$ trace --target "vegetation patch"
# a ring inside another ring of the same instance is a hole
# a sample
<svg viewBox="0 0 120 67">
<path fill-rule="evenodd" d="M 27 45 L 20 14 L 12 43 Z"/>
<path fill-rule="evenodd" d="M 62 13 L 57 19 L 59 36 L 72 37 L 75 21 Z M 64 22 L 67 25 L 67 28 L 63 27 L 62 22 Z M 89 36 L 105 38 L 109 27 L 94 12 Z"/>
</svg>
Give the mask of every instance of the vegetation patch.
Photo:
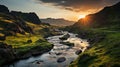
<svg viewBox="0 0 120 67">
<path fill-rule="evenodd" d="M 86 36 L 86 37 L 92 40 L 93 40 L 91 44 L 91 48 L 87 50 L 83 53 L 79 55 L 79 57 L 68 67 L 109 67 L 107 66 L 111 67 L 115 67 L 115 66 L 119 67 L 120 65 L 120 60 L 118 60 L 120 56 L 119 54 L 120 52 L 119 48 L 120 50 L 120 44 L 119 46 L 120 42 L 120 32 L 118 31 L 113 31 L 108 29 L 108 31 L 106 28 L 107 31 L 102 30 L 98 28 L 99 29 L 92 29 L 88 31 L 92 31 L 90 32 L 86 32 L 89 34 L 87 35 Z M 102 37 L 104 34 L 104 38 L 99 40 L 99 37 Z"/>
</svg>

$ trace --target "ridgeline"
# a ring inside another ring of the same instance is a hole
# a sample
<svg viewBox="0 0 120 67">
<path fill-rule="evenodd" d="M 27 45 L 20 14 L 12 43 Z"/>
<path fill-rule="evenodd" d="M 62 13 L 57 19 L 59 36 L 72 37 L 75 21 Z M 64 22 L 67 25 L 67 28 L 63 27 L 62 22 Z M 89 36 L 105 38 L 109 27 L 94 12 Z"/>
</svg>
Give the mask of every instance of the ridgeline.
<svg viewBox="0 0 120 67">
<path fill-rule="evenodd" d="M 13 61 L 25 58 L 29 58 L 28 57 L 37 55 L 41 54 L 45 52 L 47 52 L 54 46 L 51 43 L 47 42 L 48 41 L 44 38 L 52 35 L 60 34 L 58 32 L 54 31 L 54 27 L 49 25 L 50 24 L 45 23 L 41 23 L 41 22 L 38 17 L 34 12 L 26 13 L 14 11 L 9 11 L 9 10 L 6 6 L 2 5 L 0 5 L 0 67 L 5 64 L 13 62 Z"/>
<path fill-rule="evenodd" d="M 80 54 L 78 58 L 71 64 L 70 65 L 69 67 L 120 67 L 120 49 L 119 51 L 120 47 L 120 13 L 119 15 L 120 9 L 120 2 L 116 4 L 115 5 L 106 7 L 102 10 L 97 13 L 88 15 L 84 18 L 81 19 L 73 25 L 69 26 L 63 29 L 65 29 L 65 30 L 79 34 L 78 37 L 85 39 L 86 39 L 90 42 L 90 46 L 84 53 Z"/>
</svg>

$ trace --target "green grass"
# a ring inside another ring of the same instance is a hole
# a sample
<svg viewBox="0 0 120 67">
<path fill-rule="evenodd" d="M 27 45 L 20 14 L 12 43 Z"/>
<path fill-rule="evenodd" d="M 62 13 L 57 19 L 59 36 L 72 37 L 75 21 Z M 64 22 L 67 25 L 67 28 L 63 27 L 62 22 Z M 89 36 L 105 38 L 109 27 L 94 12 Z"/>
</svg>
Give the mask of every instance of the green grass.
<svg viewBox="0 0 120 67">
<path fill-rule="evenodd" d="M 32 36 L 28 35 L 17 34 L 17 36 L 7 36 L 5 41 L 3 41 L 9 45 L 12 45 L 12 49 L 13 47 L 18 55 L 20 53 L 24 54 L 30 51 L 30 50 L 37 48 L 35 47 L 40 47 L 40 50 L 45 50 L 43 49 L 50 48 L 52 46 L 52 44 L 48 42 L 40 35 L 30 35 Z M 29 40 L 33 41 L 30 43 L 27 41 Z M 37 50 L 38 49 L 36 49 L 36 50 Z M 50 46 L 50 47 L 49 47 L 49 46 Z"/>
<path fill-rule="evenodd" d="M 52 50 L 53 45 L 47 41 L 46 41 L 45 37 L 51 36 L 51 34 L 54 35 L 54 34 L 58 34 L 58 32 L 56 32 L 52 29 L 56 29 L 54 27 L 49 25 L 50 24 L 34 24 L 30 22 L 24 21 L 22 18 L 18 17 L 17 18 L 10 14 L 0 13 L 0 36 L 1 38 L 0 42 L 3 42 L 8 45 L 6 46 L 11 45 L 7 48 L 2 48 L 1 50 L 0 61 L 0 66 L 5 63 L 9 63 L 8 62 L 20 57 L 20 59 L 23 55 L 25 58 L 27 54 L 32 54 L 32 55 L 34 54 L 35 56 L 36 53 L 41 54 L 50 50 L 51 48 Z M 12 45 L 12 49 L 11 47 Z M 51 31 L 52 30 L 54 31 Z M 1 45 L 0 47 L 1 48 Z"/>
<path fill-rule="evenodd" d="M 110 30 L 104 29 L 105 30 L 99 29 L 90 29 L 92 30 L 89 35 L 87 35 L 89 38 L 94 37 L 94 36 L 99 34 L 103 34 L 105 35 L 104 39 L 100 40 L 102 41 L 92 43 L 92 45 L 91 43 L 92 47 L 84 52 L 85 53 L 80 54 L 79 57 L 68 67 L 119 67 L 120 65 L 120 59 L 119 61 L 120 57 L 120 32 L 118 31 L 112 32 L 114 30 Z M 107 32 L 110 31 L 111 31 L 111 32 Z"/>
</svg>

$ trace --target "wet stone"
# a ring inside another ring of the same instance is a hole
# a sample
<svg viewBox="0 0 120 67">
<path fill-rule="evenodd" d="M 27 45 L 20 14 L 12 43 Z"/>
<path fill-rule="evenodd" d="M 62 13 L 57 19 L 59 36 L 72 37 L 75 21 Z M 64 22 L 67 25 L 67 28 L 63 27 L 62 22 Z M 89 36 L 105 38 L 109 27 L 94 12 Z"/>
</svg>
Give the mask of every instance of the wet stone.
<svg viewBox="0 0 120 67">
<path fill-rule="evenodd" d="M 78 55 L 83 52 L 82 51 L 82 50 L 78 50 L 74 53 L 77 55 Z"/>
<path fill-rule="evenodd" d="M 61 57 L 59 58 L 58 58 L 57 62 L 60 63 L 65 61 L 67 59 L 65 57 Z"/>
</svg>

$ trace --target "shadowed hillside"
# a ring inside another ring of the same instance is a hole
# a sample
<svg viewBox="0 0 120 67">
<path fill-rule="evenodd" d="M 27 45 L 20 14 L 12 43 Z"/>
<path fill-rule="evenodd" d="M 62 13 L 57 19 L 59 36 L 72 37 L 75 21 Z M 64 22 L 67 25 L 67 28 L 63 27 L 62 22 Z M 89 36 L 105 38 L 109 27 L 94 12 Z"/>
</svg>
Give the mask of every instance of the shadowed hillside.
<svg viewBox="0 0 120 67">
<path fill-rule="evenodd" d="M 38 17 L 34 12 L 28 13 L 24 13 L 15 11 L 11 11 L 11 14 L 18 17 L 24 19 L 22 20 L 26 21 L 36 24 L 40 24 L 41 22 Z"/>
<path fill-rule="evenodd" d="M 27 33 L 33 33 L 32 29 L 26 24 L 26 21 L 24 21 L 23 19 L 17 16 L 15 16 L 13 15 L 9 12 L 8 8 L 2 5 L 2 6 L 0 5 L 1 9 L 0 9 L 0 33 L 5 35 L 4 36 L 8 36 L 8 35 L 16 35 L 16 33 L 21 33 L 21 34 L 25 34 L 27 32 Z M 1 9 L 3 9 L 1 10 Z"/>
<path fill-rule="evenodd" d="M 56 35 L 60 33 L 54 31 L 54 27 L 49 25 L 50 24 L 41 23 L 41 22 L 38 17 L 35 13 L 27 13 L 12 11 L 11 13 L 9 10 L 6 6 L 2 5 L 0 5 L 0 66 L 1 67 L 1 65 L 3 65 L 7 63 L 13 62 L 13 61 L 21 59 L 26 58 L 37 55 L 41 54 L 45 52 L 47 52 L 54 46 L 51 43 L 47 42 L 48 41 L 44 38 L 49 36 L 52 35 Z"/>
<path fill-rule="evenodd" d="M 88 27 L 112 27 L 114 25 L 118 27 L 119 25 L 120 27 L 120 13 L 119 15 L 120 11 L 120 2 L 116 4 L 115 5 L 106 7 L 97 13 L 88 15 L 84 18 L 80 19 L 78 22 L 73 25 L 81 27 L 83 26 L 84 28 L 85 26 Z"/>
<path fill-rule="evenodd" d="M 84 18 L 80 19 L 78 22 L 71 26 L 64 28 L 67 30 L 71 32 L 73 32 L 79 34 L 78 37 L 85 39 L 87 39 L 90 44 L 90 47 L 88 47 L 88 51 L 87 49 L 84 53 L 80 54 L 78 58 L 71 64 L 70 65 L 69 67 L 120 67 L 120 49 L 119 51 L 120 47 L 120 13 L 119 15 L 120 9 L 120 2 L 112 6 L 106 7 L 102 10 L 97 13 L 88 15 Z"/>
</svg>

